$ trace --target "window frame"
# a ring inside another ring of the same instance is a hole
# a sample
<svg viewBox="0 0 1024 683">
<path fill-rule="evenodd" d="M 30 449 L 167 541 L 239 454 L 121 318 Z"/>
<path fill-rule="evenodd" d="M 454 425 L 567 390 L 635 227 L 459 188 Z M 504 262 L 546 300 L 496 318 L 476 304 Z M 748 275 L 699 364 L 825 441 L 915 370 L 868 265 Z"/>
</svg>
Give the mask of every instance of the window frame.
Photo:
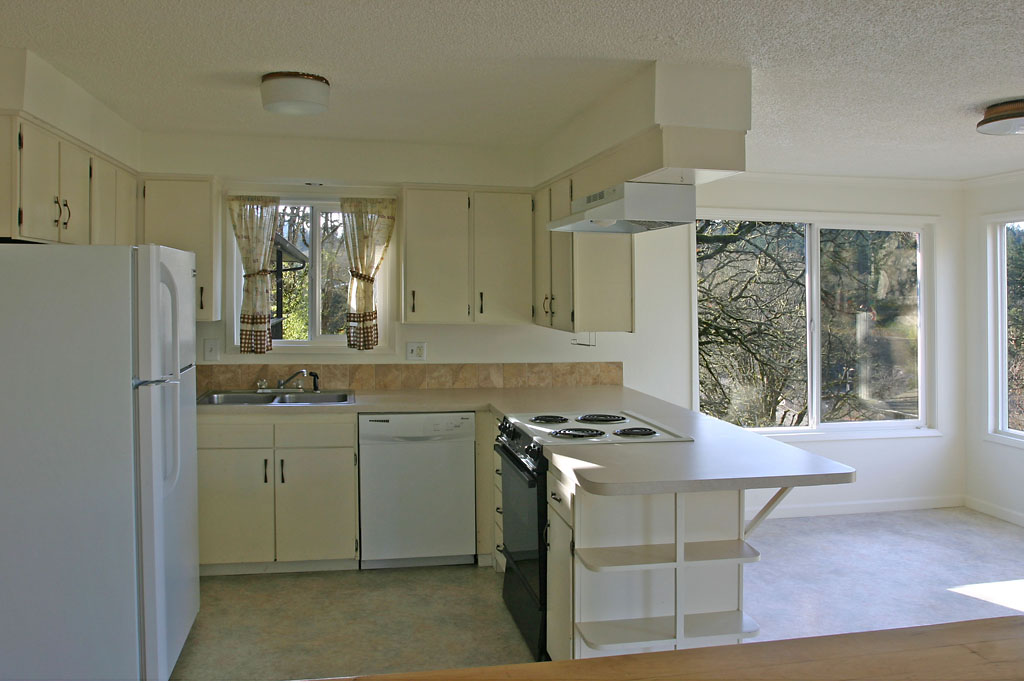
<svg viewBox="0 0 1024 683">
<path fill-rule="evenodd" d="M 396 351 L 396 321 L 393 313 L 398 310 L 396 300 L 399 272 L 397 241 L 399 228 L 396 222 L 395 230 L 375 282 L 378 309 L 379 345 L 371 350 L 361 350 L 348 347 L 346 334 L 319 334 L 319 308 L 321 300 L 319 276 L 320 239 L 312 239 L 310 253 L 310 338 L 306 340 L 292 340 L 274 339 L 272 349 L 265 356 L 316 353 L 374 355 L 394 355 Z M 301 205 L 313 207 L 312 228 L 320 230 L 319 213 L 340 211 L 339 197 L 345 196 L 363 198 L 389 198 L 398 200 L 398 192 L 371 188 L 333 188 L 330 194 L 322 193 L 311 194 L 290 192 L 277 188 L 260 186 L 257 190 L 251 187 L 233 188 L 225 195 L 261 193 L 279 195 L 279 205 Z M 234 285 L 226 288 L 224 312 L 234 353 L 240 353 L 238 312 L 241 308 L 243 273 L 240 254 L 231 228 L 230 217 L 225 215 L 226 225 L 224 232 L 224 279 Z M 317 333 L 313 332 L 314 320 Z"/>
<path fill-rule="evenodd" d="M 698 208 L 698 220 L 753 220 L 808 224 L 805 240 L 805 263 L 808 381 L 808 424 L 804 426 L 770 427 L 746 427 L 753 432 L 792 441 L 843 439 L 855 434 L 858 438 L 894 438 L 912 436 L 938 436 L 933 423 L 934 399 L 930 380 L 935 370 L 932 351 L 933 317 L 931 313 L 932 271 L 932 234 L 938 216 L 921 215 L 796 211 L 707 208 Z M 842 422 L 821 422 L 821 388 L 820 233 L 822 229 L 904 232 L 913 232 L 919 235 L 917 262 L 918 276 L 918 418 L 905 420 L 885 420 Z M 699 342 L 696 334 L 698 314 L 696 252 L 694 248 L 691 255 L 693 262 L 691 285 L 694 292 L 694 357 L 695 379 L 694 405 L 699 409 Z"/>
<path fill-rule="evenodd" d="M 1011 429 L 1008 425 L 1009 391 L 1007 338 L 1008 330 L 1007 308 L 1006 225 L 1012 223 L 1024 223 L 1024 210 L 1008 213 L 988 215 L 983 218 L 988 234 L 987 262 L 988 280 L 988 318 L 986 327 L 988 338 L 988 440 L 1024 448 L 1024 431 Z"/>
</svg>

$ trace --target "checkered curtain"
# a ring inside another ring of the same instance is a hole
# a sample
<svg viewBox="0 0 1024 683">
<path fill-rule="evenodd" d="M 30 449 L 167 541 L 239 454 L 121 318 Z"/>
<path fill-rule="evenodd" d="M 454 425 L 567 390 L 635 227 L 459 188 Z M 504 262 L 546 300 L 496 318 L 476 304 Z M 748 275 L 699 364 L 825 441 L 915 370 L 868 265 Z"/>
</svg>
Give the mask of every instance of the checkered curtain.
<svg viewBox="0 0 1024 683">
<path fill-rule="evenodd" d="M 229 198 L 229 211 L 244 270 L 243 298 L 240 316 L 240 353 L 264 354 L 272 349 L 271 326 L 271 254 L 274 236 L 277 225 L 279 197 L 237 196 Z"/>
<path fill-rule="evenodd" d="M 374 282 L 381 265 L 394 229 L 396 206 L 396 199 L 341 198 L 340 203 L 346 249 L 349 261 L 351 278 L 348 291 L 348 312 L 346 316 L 346 334 L 348 347 L 364 350 L 373 349 L 380 342 L 374 298 Z"/>
</svg>

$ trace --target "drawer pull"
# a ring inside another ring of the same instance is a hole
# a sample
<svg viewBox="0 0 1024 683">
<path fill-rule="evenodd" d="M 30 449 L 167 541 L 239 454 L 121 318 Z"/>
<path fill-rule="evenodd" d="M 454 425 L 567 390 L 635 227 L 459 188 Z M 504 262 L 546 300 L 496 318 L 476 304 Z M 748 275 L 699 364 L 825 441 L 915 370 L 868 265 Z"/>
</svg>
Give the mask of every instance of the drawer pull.
<svg viewBox="0 0 1024 683">
<path fill-rule="evenodd" d="M 285 478 L 284 463 L 285 463 L 284 459 L 280 459 L 281 479 L 281 483 L 284 484 L 286 483 Z"/>
<path fill-rule="evenodd" d="M 500 507 L 496 507 L 495 510 L 497 514 L 503 514 L 503 511 L 501 507 L 499 506 Z"/>
<path fill-rule="evenodd" d="M 560 503 L 563 502 L 561 497 L 558 496 L 555 492 L 551 492 L 551 495 L 550 493 L 551 498 Z"/>
<path fill-rule="evenodd" d="M 500 476 L 502 473 L 503 472 L 499 469 L 496 469 L 494 470 L 495 474 Z"/>
<path fill-rule="evenodd" d="M 504 550 L 504 548 L 503 544 L 499 544 L 495 546 L 495 549 L 500 552 Z"/>
</svg>

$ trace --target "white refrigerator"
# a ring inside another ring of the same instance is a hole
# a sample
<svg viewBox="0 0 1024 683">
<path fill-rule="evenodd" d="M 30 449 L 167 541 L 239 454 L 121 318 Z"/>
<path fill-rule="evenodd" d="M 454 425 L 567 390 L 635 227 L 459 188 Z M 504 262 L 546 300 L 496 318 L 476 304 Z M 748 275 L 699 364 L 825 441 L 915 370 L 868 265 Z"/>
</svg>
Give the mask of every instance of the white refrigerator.
<svg viewBox="0 0 1024 683">
<path fill-rule="evenodd" d="M 0 679 L 168 679 L 199 609 L 195 376 L 194 255 L 162 246 L 122 247 L 0 244 Z"/>
</svg>

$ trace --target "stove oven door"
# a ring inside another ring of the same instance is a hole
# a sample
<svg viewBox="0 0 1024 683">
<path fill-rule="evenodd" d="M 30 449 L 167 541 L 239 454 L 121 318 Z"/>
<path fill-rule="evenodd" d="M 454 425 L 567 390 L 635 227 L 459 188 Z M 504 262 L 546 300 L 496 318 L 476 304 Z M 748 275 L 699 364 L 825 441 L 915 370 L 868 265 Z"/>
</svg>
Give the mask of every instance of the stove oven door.
<svg viewBox="0 0 1024 683">
<path fill-rule="evenodd" d="M 535 657 L 540 660 L 545 652 L 546 556 L 546 547 L 542 536 L 547 523 L 545 488 L 546 461 L 541 460 L 537 472 L 532 471 L 515 455 L 500 443 L 494 446 L 502 459 L 503 553 L 507 559 L 503 590 L 504 600 Z"/>
</svg>

